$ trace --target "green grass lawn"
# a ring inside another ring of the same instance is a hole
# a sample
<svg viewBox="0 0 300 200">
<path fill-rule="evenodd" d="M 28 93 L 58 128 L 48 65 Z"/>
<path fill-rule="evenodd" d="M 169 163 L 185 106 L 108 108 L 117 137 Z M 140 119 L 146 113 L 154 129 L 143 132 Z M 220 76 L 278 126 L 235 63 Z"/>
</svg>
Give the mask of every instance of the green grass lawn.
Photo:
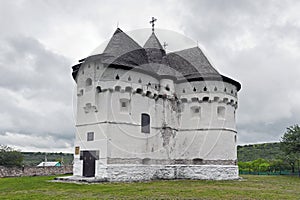
<svg viewBox="0 0 300 200">
<path fill-rule="evenodd" d="M 300 199 L 300 178 L 296 177 L 282 176 L 265 176 L 243 175 L 243 180 L 227 181 L 184 180 L 160 181 L 154 181 L 142 183 L 112 183 L 90 184 L 61 183 L 59 182 L 49 182 L 49 180 L 53 180 L 54 176 L 40 177 L 0 178 L 0 199 L 89 199 L 294 199 Z"/>
</svg>

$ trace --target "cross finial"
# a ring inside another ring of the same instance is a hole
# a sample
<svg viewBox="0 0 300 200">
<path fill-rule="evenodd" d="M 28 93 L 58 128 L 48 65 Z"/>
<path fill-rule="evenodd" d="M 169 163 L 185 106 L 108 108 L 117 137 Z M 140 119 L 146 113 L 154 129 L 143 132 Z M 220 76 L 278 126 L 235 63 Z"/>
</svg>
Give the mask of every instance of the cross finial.
<svg viewBox="0 0 300 200">
<path fill-rule="evenodd" d="M 155 21 L 157 21 L 157 19 L 153 17 L 152 16 L 152 21 L 151 19 L 150 24 L 152 24 L 152 32 L 154 32 L 154 29 Z"/>
<path fill-rule="evenodd" d="M 168 45 L 165 41 L 163 44 L 164 49 L 166 49 L 166 48 Z"/>
</svg>

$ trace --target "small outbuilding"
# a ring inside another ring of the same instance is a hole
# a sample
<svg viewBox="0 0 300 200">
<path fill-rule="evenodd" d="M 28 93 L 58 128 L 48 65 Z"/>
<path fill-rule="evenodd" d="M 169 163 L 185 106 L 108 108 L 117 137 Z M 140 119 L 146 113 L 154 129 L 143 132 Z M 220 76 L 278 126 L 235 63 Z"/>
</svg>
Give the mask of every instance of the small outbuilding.
<svg viewBox="0 0 300 200">
<path fill-rule="evenodd" d="M 59 162 L 54 161 L 56 162 L 42 162 L 36 166 L 39 167 L 55 167 L 53 166 L 58 167 L 62 166 L 61 165 L 61 163 Z"/>
</svg>

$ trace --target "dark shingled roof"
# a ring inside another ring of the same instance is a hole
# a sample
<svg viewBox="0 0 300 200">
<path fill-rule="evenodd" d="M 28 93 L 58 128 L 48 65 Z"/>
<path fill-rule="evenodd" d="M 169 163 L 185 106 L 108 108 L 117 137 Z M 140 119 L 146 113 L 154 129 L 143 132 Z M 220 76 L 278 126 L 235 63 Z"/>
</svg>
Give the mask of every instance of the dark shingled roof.
<svg viewBox="0 0 300 200">
<path fill-rule="evenodd" d="M 153 32 L 143 47 L 142 47 L 119 28 L 118 27 L 102 54 L 93 55 L 79 61 L 84 63 L 85 62 L 99 60 L 103 63 L 113 67 L 118 67 L 128 69 L 134 69 L 148 73 L 161 78 L 166 77 L 171 78 L 180 82 L 183 81 L 212 80 L 218 80 L 232 83 L 237 86 L 238 90 L 240 89 L 241 85 L 237 82 L 220 74 L 210 63 L 199 47 L 195 47 L 179 51 L 166 54 L 166 53 L 155 34 Z M 75 80 L 79 69 L 82 63 L 73 66 L 73 74 L 72 75 Z"/>
<path fill-rule="evenodd" d="M 166 53 L 159 41 L 154 32 L 153 31 L 150 37 L 149 37 L 144 46 L 145 49 L 147 53 L 148 58 L 148 62 L 151 63 L 162 63 L 163 58 L 166 54 Z"/>
<path fill-rule="evenodd" d="M 191 48 L 180 51 L 174 52 L 167 54 L 167 57 L 171 67 L 182 74 L 183 76 L 187 78 L 187 79 L 201 76 L 202 77 L 220 77 L 220 75 L 216 69 L 214 69 L 208 60 L 199 47 L 193 47 L 195 48 Z"/>
<path fill-rule="evenodd" d="M 117 29 L 110 40 L 108 44 L 103 52 L 104 55 L 107 55 L 107 60 L 106 58 L 103 62 L 108 64 L 121 65 L 133 67 L 142 65 L 148 62 L 147 55 L 146 51 L 137 43 L 119 28 L 117 28 Z"/>
</svg>

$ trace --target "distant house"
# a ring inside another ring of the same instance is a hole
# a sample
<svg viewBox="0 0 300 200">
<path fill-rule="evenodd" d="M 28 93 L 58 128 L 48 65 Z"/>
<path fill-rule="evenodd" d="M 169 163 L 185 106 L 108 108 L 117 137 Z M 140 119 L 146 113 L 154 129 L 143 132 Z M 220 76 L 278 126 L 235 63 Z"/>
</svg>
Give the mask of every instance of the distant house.
<svg viewBox="0 0 300 200">
<path fill-rule="evenodd" d="M 52 166 L 59 167 L 61 166 L 61 163 L 59 162 L 41 162 L 41 163 L 36 166 L 39 167 L 46 167 L 44 166 L 48 167 Z"/>
</svg>

